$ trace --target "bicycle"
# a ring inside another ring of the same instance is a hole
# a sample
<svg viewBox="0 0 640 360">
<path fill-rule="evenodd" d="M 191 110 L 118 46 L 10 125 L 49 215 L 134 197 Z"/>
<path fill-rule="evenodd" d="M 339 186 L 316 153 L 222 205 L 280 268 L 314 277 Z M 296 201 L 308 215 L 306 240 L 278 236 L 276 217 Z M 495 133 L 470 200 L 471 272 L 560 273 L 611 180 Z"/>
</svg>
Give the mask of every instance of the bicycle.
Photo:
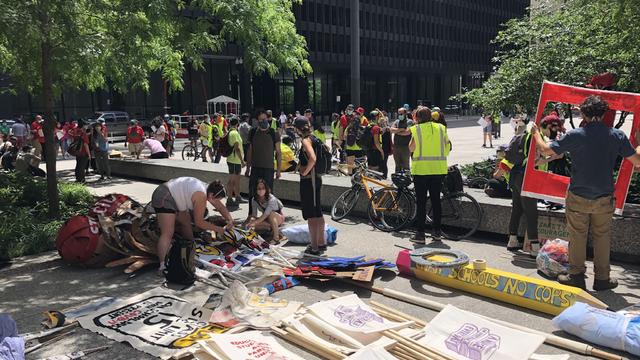
<svg viewBox="0 0 640 360">
<path fill-rule="evenodd" d="M 182 151 L 182 159 L 185 160 L 191 160 L 195 161 L 201 158 L 202 149 L 199 149 L 198 145 L 196 142 L 194 146 L 194 144 L 190 143 L 190 144 L 185 145 Z"/>
<path fill-rule="evenodd" d="M 357 203 L 363 190 L 365 191 L 369 200 L 373 195 L 373 189 L 368 184 L 371 183 L 378 186 L 387 187 L 391 185 L 381 182 L 383 179 L 381 173 L 371 170 L 367 168 L 366 158 L 356 159 L 356 161 L 351 178 L 352 187 L 344 192 L 337 198 L 332 207 L 331 213 L 331 217 L 335 222 L 345 218 L 353 209 Z"/>
<path fill-rule="evenodd" d="M 385 232 L 398 231 L 414 220 L 417 212 L 417 201 L 415 190 L 410 188 L 412 180 L 407 173 L 392 174 L 393 187 L 384 188 L 376 192 L 370 201 L 368 214 L 372 224 L 375 228 Z M 482 210 L 478 202 L 470 195 L 463 191 L 451 190 L 448 185 L 447 177 L 444 177 L 441 200 L 442 214 L 442 226 L 441 230 L 444 237 L 451 240 L 459 240 L 473 235 L 479 227 L 482 217 Z M 427 223 L 432 223 L 433 211 L 432 207 L 429 203 L 426 218 Z M 428 197 L 426 202 L 430 203 Z M 389 217 L 392 221 L 387 221 Z"/>
</svg>

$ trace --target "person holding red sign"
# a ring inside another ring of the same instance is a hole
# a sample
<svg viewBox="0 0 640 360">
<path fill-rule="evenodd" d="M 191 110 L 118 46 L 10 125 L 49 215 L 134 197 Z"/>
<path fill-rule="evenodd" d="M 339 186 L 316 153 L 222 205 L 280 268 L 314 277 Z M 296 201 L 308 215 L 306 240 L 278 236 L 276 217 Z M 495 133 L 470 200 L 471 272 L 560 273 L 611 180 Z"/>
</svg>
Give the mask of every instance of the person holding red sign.
<svg viewBox="0 0 640 360">
<path fill-rule="evenodd" d="M 586 290 L 585 277 L 586 248 L 589 229 L 591 228 L 594 251 L 594 267 L 595 277 L 592 288 L 597 291 L 612 289 L 618 286 L 617 280 L 610 278 L 610 249 L 612 218 L 615 208 L 613 175 L 618 156 L 622 156 L 636 166 L 640 166 L 640 147 L 634 149 L 625 133 L 618 129 L 608 127 L 602 121 L 609 108 L 608 103 L 599 96 L 588 96 L 579 107 L 586 125 L 581 128 L 570 130 L 565 136 L 547 145 L 535 125 L 532 130 L 538 149 L 544 156 L 559 155 L 570 152 L 572 160 L 572 170 L 569 188 L 566 199 L 566 216 L 569 233 L 569 273 L 558 276 L 558 281 L 562 284 L 579 287 Z"/>
</svg>

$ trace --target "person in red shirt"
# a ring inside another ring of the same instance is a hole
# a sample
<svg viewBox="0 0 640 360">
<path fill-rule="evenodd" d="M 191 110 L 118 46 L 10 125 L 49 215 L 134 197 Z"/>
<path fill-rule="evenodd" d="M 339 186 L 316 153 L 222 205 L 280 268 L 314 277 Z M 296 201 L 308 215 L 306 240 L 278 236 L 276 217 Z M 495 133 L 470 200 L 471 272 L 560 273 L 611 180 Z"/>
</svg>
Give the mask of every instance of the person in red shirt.
<svg viewBox="0 0 640 360">
<path fill-rule="evenodd" d="M 382 148 L 381 137 L 381 129 L 378 122 L 382 116 L 381 111 L 377 110 L 372 111 L 370 115 L 372 120 L 370 124 L 370 129 L 373 138 L 374 146 L 370 148 L 367 152 L 368 165 L 370 169 L 375 170 L 380 170 L 384 157 L 384 153 Z"/>
<path fill-rule="evenodd" d="M 83 183 L 85 182 L 86 170 L 88 165 L 91 158 L 91 153 L 89 147 L 89 139 L 85 129 L 85 124 L 83 120 L 79 120 L 78 125 L 73 131 L 73 141 L 80 140 L 82 143 L 80 149 L 76 155 L 76 159 L 75 174 L 76 182 Z"/>
<path fill-rule="evenodd" d="M 127 133 L 127 138 L 128 148 L 131 156 L 136 156 L 136 159 L 139 159 L 142 151 L 144 147 L 142 143 L 144 139 L 144 132 L 142 128 L 138 124 L 138 120 L 132 119 L 128 128 Z"/>
<path fill-rule="evenodd" d="M 41 116 L 37 115 L 31 125 L 32 141 L 32 145 L 34 149 L 34 155 L 40 157 L 43 152 L 43 145 L 45 141 L 43 130 L 43 120 Z"/>
</svg>

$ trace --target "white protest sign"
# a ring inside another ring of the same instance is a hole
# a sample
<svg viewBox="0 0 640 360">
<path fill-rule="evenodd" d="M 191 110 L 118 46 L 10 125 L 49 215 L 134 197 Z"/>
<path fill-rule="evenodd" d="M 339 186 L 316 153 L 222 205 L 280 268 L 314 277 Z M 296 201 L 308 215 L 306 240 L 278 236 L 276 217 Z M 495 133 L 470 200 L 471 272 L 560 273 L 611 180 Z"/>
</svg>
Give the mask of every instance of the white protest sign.
<svg viewBox="0 0 640 360">
<path fill-rule="evenodd" d="M 171 357 L 179 351 L 194 344 L 197 340 L 208 339 L 210 335 L 223 332 L 225 329 L 208 323 L 212 311 L 191 304 L 163 289 L 154 289 L 145 293 L 123 300 L 118 300 L 106 307 L 79 319 L 79 323 L 83 328 L 96 332 L 116 341 L 129 343 L 136 349 L 164 359 Z"/>
<path fill-rule="evenodd" d="M 520 331 L 500 325 L 468 312 L 459 309 L 449 304 L 445 309 L 440 312 L 428 325 L 425 337 L 418 341 L 423 344 L 436 349 L 456 359 L 465 360 L 527 360 L 545 340 L 543 336 Z"/>
<path fill-rule="evenodd" d="M 287 350 L 276 341 L 273 337 L 265 336 L 257 331 L 250 331 L 237 334 L 226 334 L 218 335 L 207 341 L 200 342 L 201 346 L 210 352 L 215 354 L 223 359 L 229 359 L 233 360 L 237 359 L 248 360 L 303 360 L 302 358 Z"/>
</svg>

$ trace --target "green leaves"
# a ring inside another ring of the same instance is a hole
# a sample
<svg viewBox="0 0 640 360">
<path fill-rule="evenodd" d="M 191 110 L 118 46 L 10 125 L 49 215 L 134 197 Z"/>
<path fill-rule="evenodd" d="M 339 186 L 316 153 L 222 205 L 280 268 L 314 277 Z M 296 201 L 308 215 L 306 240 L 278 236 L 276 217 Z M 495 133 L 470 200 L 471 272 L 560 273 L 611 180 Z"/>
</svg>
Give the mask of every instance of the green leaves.
<svg viewBox="0 0 640 360">
<path fill-rule="evenodd" d="M 53 70 L 54 89 L 58 92 L 66 88 L 105 88 L 108 81 L 117 91 L 124 92 L 136 87 L 148 90 L 150 73 L 160 72 L 170 85 L 171 90 L 181 90 L 183 86 L 182 76 L 187 62 L 200 69 L 203 65 L 203 54 L 220 52 L 230 41 L 242 47 L 245 66 L 254 73 L 267 73 L 274 75 L 281 71 L 302 75 L 311 71 L 305 40 L 296 31 L 291 5 L 298 0 L 194 0 L 190 1 L 172 0 L 50 0 L 44 1 L 0 0 L 0 71 L 11 76 L 15 87 L 38 95 L 41 84 L 41 45 L 47 41 L 54 49 L 48 60 Z"/>
<path fill-rule="evenodd" d="M 531 112 L 535 111 L 542 82 L 546 80 L 581 86 L 588 82 L 592 76 L 604 72 L 612 72 L 618 75 L 618 90 L 640 92 L 640 64 L 637 60 L 640 55 L 640 25 L 636 20 L 640 20 L 640 1 L 636 0 L 569 0 L 559 9 L 542 8 L 523 18 L 508 21 L 493 42 L 499 47 L 494 59 L 497 69 L 481 89 L 475 89 L 465 94 L 465 99 L 475 106 L 492 111 L 496 109 L 512 109 L 518 105 Z"/>
</svg>

